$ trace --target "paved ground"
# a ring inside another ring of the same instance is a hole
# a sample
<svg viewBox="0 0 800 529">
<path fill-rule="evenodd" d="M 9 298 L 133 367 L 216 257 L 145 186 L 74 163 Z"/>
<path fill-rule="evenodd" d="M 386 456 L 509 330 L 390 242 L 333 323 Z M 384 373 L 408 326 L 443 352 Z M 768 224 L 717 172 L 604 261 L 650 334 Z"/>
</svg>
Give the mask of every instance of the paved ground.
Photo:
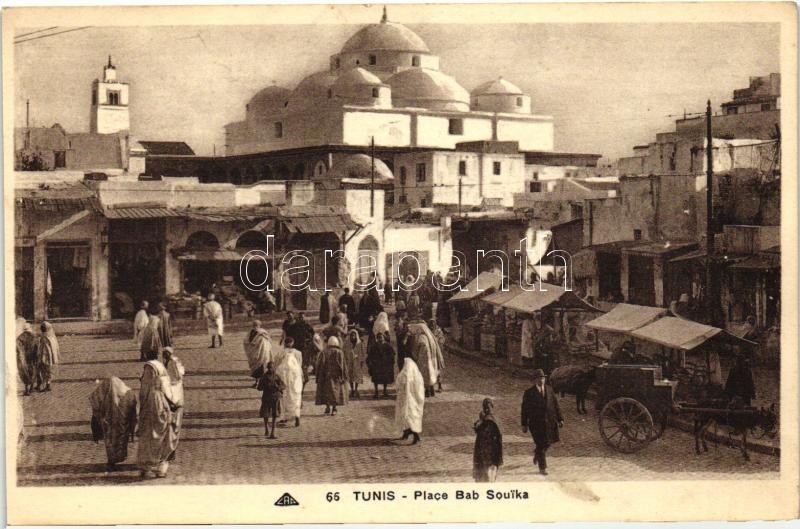
<svg viewBox="0 0 800 529">
<path fill-rule="evenodd" d="M 304 412 L 301 428 L 279 428 L 277 441 L 263 438 L 263 423 L 257 415 L 260 395 L 252 388 L 241 346 L 243 332 L 228 334 L 223 349 L 209 350 L 206 335 L 177 336 L 177 353 L 186 367 L 186 414 L 177 459 L 166 479 L 145 482 L 161 484 L 339 482 L 424 482 L 471 481 L 473 433 L 471 428 L 485 396 L 493 396 L 504 437 L 505 461 L 499 476 L 500 481 L 557 480 L 760 479 L 777 479 L 780 459 L 770 455 L 751 454 L 752 461 L 744 463 L 738 451 L 711 445 L 708 454 L 695 456 L 691 435 L 669 428 L 663 437 L 635 455 L 614 453 L 600 440 L 595 410 L 587 416 L 577 416 L 571 396 L 561 401 L 566 421 L 561 442 L 549 451 L 551 473 L 546 479 L 533 471 L 531 438 L 518 429 L 518 408 L 526 381 L 509 376 L 504 370 L 478 364 L 462 357 L 448 356 L 444 392 L 425 403 L 423 443 L 410 447 L 392 439 L 398 436 L 393 427 L 394 400 L 354 400 L 335 417 L 323 416 L 321 407 L 313 406 L 313 381 L 306 387 Z M 91 441 L 89 396 L 97 378 L 116 374 L 137 392 L 142 366 L 130 337 L 62 337 L 62 363 L 53 391 L 24 398 L 25 440 L 19 451 L 18 478 L 20 485 L 63 485 L 139 483 L 135 466 L 136 443 L 129 447 L 129 457 L 121 472 L 106 473 L 104 445 Z"/>
</svg>

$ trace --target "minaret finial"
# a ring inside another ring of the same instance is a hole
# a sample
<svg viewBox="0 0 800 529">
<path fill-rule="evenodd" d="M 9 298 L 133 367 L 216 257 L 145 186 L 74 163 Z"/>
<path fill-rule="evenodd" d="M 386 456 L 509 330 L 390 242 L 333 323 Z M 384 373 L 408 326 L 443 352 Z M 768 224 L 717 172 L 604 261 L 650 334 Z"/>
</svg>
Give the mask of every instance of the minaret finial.
<svg viewBox="0 0 800 529">
<path fill-rule="evenodd" d="M 383 11 L 383 13 L 381 21 L 381 23 L 385 23 L 388 21 L 387 8 L 384 4 Z"/>
<path fill-rule="evenodd" d="M 108 58 L 108 66 L 109 68 L 113 68 L 113 65 L 111 59 L 111 55 L 109 55 Z"/>
</svg>

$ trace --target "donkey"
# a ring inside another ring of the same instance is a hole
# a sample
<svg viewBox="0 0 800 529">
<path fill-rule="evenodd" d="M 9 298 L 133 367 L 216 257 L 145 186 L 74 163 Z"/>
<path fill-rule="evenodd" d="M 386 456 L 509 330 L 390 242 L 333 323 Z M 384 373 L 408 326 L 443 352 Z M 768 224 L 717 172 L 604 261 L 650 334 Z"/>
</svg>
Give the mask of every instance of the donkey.
<svg viewBox="0 0 800 529">
<path fill-rule="evenodd" d="M 747 433 L 759 427 L 770 437 L 774 437 L 777 432 L 778 419 L 774 402 L 769 408 L 745 407 L 733 401 L 724 404 L 726 406 L 713 411 L 703 411 L 694 413 L 694 427 L 695 449 L 696 454 L 701 454 L 701 445 L 704 452 L 708 451 L 705 437 L 712 422 L 718 425 L 724 425 L 731 428 L 729 438 L 733 447 L 733 435 L 741 435 L 741 450 L 744 460 L 749 461 L 750 459 L 747 448 Z M 698 406 L 712 408 L 720 405 L 720 401 L 716 399 L 698 403 Z"/>
</svg>

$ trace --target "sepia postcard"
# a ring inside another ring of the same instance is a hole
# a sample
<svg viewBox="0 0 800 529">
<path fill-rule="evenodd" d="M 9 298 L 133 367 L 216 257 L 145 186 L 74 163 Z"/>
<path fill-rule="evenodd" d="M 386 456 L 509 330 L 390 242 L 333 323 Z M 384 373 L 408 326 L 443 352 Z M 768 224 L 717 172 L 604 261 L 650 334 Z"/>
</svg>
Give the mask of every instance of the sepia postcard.
<svg viewBox="0 0 800 529">
<path fill-rule="evenodd" d="M 11 8 L 3 12 L 6 489 L 9 524 L 137 524 L 773 520 L 798 517 L 797 10 L 792 3 L 440 4 Z"/>
</svg>

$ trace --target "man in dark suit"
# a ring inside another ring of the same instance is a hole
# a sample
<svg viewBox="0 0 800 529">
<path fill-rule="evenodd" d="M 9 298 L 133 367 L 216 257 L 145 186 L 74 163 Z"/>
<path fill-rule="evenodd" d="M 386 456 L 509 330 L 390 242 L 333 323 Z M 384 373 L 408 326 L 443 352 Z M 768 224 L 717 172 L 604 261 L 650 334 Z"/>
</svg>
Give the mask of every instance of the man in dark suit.
<svg viewBox="0 0 800 529">
<path fill-rule="evenodd" d="M 536 369 L 533 374 L 534 385 L 525 391 L 522 402 L 521 411 L 521 422 L 523 433 L 530 431 L 532 437 L 535 444 L 534 464 L 538 464 L 540 474 L 547 475 L 546 449 L 552 444 L 559 441 L 559 430 L 563 425 L 563 418 L 554 392 L 545 380 L 545 375 L 542 369 Z"/>
</svg>

